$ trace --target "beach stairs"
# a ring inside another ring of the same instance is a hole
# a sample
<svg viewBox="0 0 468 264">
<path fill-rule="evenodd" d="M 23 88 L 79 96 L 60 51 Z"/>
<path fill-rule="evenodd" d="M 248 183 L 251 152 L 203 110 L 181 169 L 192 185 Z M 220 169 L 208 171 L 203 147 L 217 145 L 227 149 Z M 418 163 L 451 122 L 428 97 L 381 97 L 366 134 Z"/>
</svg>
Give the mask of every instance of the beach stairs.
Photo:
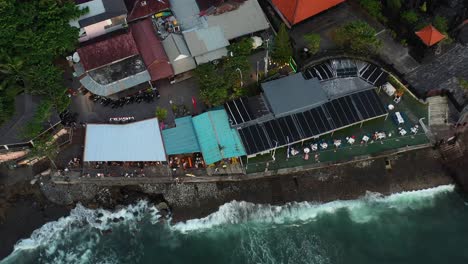
<svg viewBox="0 0 468 264">
<path fill-rule="evenodd" d="M 448 101 L 447 97 L 437 96 L 426 98 L 429 104 L 428 111 L 428 119 L 429 125 L 430 127 L 434 126 L 443 125 L 447 124 L 449 110 Z"/>
<path fill-rule="evenodd" d="M 454 144 L 449 144 L 447 143 L 440 146 L 439 150 L 441 154 L 443 159 L 447 161 L 456 160 L 462 158 L 464 155 L 464 145 L 460 144 L 460 142 L 456 140 Z"/>
</svg>

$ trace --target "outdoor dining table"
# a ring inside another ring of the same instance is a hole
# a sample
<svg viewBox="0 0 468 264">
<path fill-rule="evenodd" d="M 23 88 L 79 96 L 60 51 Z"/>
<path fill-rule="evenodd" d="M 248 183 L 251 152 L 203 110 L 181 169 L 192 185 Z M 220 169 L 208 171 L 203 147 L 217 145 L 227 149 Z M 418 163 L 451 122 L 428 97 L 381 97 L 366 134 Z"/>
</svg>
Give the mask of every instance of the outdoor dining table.
<svg viewBox="0 0 468 264">
<path fill-rule="evenodd" d="M 353 137 L 349 137 L 348 139 L 347 137 L 347 142 L 352 145 L 353 144 L 355 143 L 355 139 Z"/>
<path fill-rule="evenodd" d="M 318 145 L 316 144 L 312 144 L 311 147 L 312 151 L 317 151 L 318 149 Z"/>
<path fill-rule="evenodd" d="M 322 149 L 327 149 L 328 148 L 328 144 L 324 142 L 325 143 L 321 143 L 320 146 Z"/>
<path fill-rule="evenodd" d="M 408 132 L 404 129 L 400 129 L 402 130 L 399 130 L 399 132 L 401 136 L 405 136 L 407 133 Z"/>
<path fill-rule="evenodd" d="M 335 146 L 338 147 L 341 145 L 341 140 L 335 140 L 334 143 Z"/>
<path fill-rule="evenodd" d="M 364 135 L 362 139 L 364 142 L 368 142 L 370 138 L 369 137 L 365 135 L 365 137 Z"/>
</svg>

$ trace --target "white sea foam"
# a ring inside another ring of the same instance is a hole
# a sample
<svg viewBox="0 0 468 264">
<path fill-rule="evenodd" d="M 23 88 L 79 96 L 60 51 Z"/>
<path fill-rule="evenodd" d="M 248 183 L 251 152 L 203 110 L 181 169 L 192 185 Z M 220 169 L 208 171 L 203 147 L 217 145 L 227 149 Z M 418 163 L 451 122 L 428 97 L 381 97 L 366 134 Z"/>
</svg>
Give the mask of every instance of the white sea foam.
<svg viewBox="0 0 468 264">
<path fill-rule="evenodd" d="M 405 192 L 384 196 L 378 193 L 367 193 L 366 196 L 356 200 L 336 201 L 322 204 L 309 202 L 290 203 L 280 206 L 264 205 L 256 204 L 240 201 L 234 201 L 220 206 L 219 210 L 202 219 L 194 219 L 175 224 L 172 228 L 177 231 L 184 232 L 207 229 L 222 225 L 244 223 L 268 223 L 281 224 L 289 222 L 302 221 L 311 221 L 317 218 L 320 214 L 333 213 L 341 209 L 347 209 L 352 220 L 356 222 L 367 222 L 378 216 L 380 211 L 390 208 L 398 210 L 414 209 L 431 206 L 433 198 L 439 194 L 454 191 L 454 185 L 445 185 L 437 187 L 423 190 Z"/>
<path fill-rule="evenodd" d="M 365 222 L 377 217 L 379 210 L 393 208 L 400 210 L 419 208 L 426 206 L 430 206 L 435 197 L 439 194 L 454 191 L 454 186 L 448 185 L 425 190 L 399 193 L 384 197 L 378 193 L 369 193 L 360 199 L 347 201 L 338 201 L 322 204 L 308 202 L 290 203 L 282 206 L 262 205 L 239 201 L 235 201 L 222 205 L 219 210 L 204 218 L 190 220 L 172 225 L 172 229 L 183 233 L 198 230 L 203 230 L 222 225 L 250 223 L 296 224 L 301 221 L 314 221 L 322 214 L 331 214 L 341 209 L 347 209 L 352 220 L 358 222 Z M 56 221 L 47 223 L 33 232 L 30 238 L 21 240 L 15 245 L 14 252 L 5 259 L 5 263 L 15 263 L 15 253 L 26 252 L 42 247 L 44 256 L 54 258 L 56 263 L 87 263 L 90 257 L 90 251 L 100 240 L 99 232 L 88 234 L 88 239 L 85 245 L 75 247 L 75 251 L 64 252 L 60 248 L 70 235 L 82 232 L 83 228 L 93 228 L 99 231 L 105 231 L 123 223 L 131 229 L 138 228 L 138 222 L 151 211 L 152 222 L 156 222 L 158 217 L 156 208 L 144 200 L 134 205 L 131 205 L 113 212 L 101 209 L 93 210 L 78 205 L 71 212 L 69 216 L 61 218 Z M 121 219 L 115 224 L 114 219 Z M 107 262 L 113 263 L 112 258 Z"/>
<path fill-rule="evenodd" d="M 7 264 L 9 259 L 14 259 L 15 253 L 22 251 L 28 251 L 36 249 L 41 246 L 45 248 L 44 252 L 45 256 L 55 256 L 54 263 L 87 263 L 90 253 L 87 249 L 92 248 L 94 244 L 99 243 L 99 236 L 96 234 L 88 240 L 85 247 L 79 250 L 82 254 L 76 256 L 76 252 L 64 252 L 57 249 L 63 239 L 76 232 L 80 232 L 81 228 L 86 226 L 94 228 L 97 230 L 103 231 L 111 229 L 114 225 L 118 225 L 122 223 L 128 224 L 130 228 L 135 227 L 137 222 L 150 213 L 152 222 L 155 222 L 159 216 L 157 209 L 146 201 L 141 201 L 136 204 L 128 206 L 115 211 L 111 211 L 100 209 L 94 210 L 86 208 L 79 203 L 72 211 L 69 216 L 63 217 L 55 221 L 47 223 L 32 233 L 30 238 L 21 240 L 15 245 L 13 253 L 4 260 Z M 75 260 L 72 262 L 68 261 L 71 259 Z M 75 248 L 80 249 L 80 245 Z"/>
</svg>

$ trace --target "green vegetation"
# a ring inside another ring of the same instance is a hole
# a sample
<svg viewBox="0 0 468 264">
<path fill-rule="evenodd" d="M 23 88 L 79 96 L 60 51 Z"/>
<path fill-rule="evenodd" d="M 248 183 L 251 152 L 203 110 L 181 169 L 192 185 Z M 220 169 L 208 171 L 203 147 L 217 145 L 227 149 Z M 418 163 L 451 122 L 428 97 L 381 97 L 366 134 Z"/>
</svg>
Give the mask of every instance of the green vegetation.
<svg viewBox="0 0 468 264">
<path fill-rule="evenodd" d="M 376 19 L 382 22 L 386 22 L 386 18 L 383 16 L 382 11 L 382 5 L 380 1 L 381 0 L 358 0 L 360 4 L 367 12 L 370 15 Z"/>
<path fill-rule="evenodd" d="M 420 18 L 419 14 L 413 10 L 407 10 L 409 11 L 404 11 L 401 15 L 402 20 L 406 23 L 413 26 L 416 25 Z"/>
<path fill-rule="evenodd" d="M 203 102 L 210 107 L 222 105 L 226 101 L 243 95 L 247 91 L 244 88 L 244 83 L 250 79 L 250 64 L 246 56 L 235 56 L 226 58 L 216 66 L 211 63 L 207 63 L 199 66 L 195 69 L 195 74 L 200 86 L 200 96 Z M 242 80 L 241 77 L 241 72 L 242 74 Z"/>
<path fill-rule="evenodd" d="M 285 25 L 284 23 L 281 25 L 277 35 L 275 39 L 272 54 L 271 56 L 273 60 L 274 61 L 280 64 L 284 64 L 288 63 L 289 60 L 293 53 L 289 35 Z"/>
<path fill-rule="evenodd" d="M 400 81 L 393 76 L 391 74 L 388 78 L 389 83 L 396 88 L 398 92 L 404 92 L 406 89 L 407 88 L 400 83 L 402 82 L 398 82 Z"/>
<path fill-rule="evenodd" d="M 53 106 L 48 108 L 49 112 L 54 108 L 60 112 L 67 107 L 69 100 L 66 95 L 66 89 L 63 85 L 62 70 L 53 64 L 57 58 L 65 55 L 75 49 L 78 37 L 79 29 L 71 27 L 69 21 L 88 11 L 78 9 L 72 1 L 50 0 L 43 0 L 39 1 L 33 0 L 18 1 L 12 0 L 2 0 L 0 4 L 0 36 L 0 93 L 0 124 L 6 121 L 14 112 L 14 99 L 17 94 L 25 92 L 37 95 L 43 95 L 49 102 L 44 104 Z M 38 127 L 38 120 L 34 120 L 32 126 Z M 37 116 L 45 117 L 49 115 L 39 114 Z"/>
<path fill-rule="evenodd" d="M 426 13 L 427 11 L 427 5 L 426 0 L 420 7 L 421 12 Z"/>
<path fill-rule="evenodd" d="M 247 56 L 251 54 L 253 47 L 253 42 L 251 38 L 250 37 L 246 37 L 239 41 L 232 44 L 228 47 L 229 51 L 233 53 L 234 56 Z"/>
<path fill-rule="evenodd" d="M 339 28 L 335 31 L 334 40 L 340 48 L 345 48 L 350 50 L 358 54 L 364 55 L 376 53 L 382 45 L 380 40 L 376 38 L 376 33 L 375 29 L 365 22 L 357 20 L 349 23 Z"/>
<path fill-rule="evenodd" d="M 200 87 L 200 95 L 203 102 L 209 106 L 217 106 L 223 104 L 229 97 L 228 90 L 229 86 L 226 80 L 218 72 L 216 66 L 210 63 L 206 63 L 197 67 L 195 71 L 195 75 L 199 83 Z"/>
<path fill-rule="evenodd" d="M 434 27 L 438 29 L 438 30 L 444 34 L 447 34 L 448 28 L 448 22 L 446 18 L 437 15 L 437 16 L 434 17 L 433 23 Z"/>
<path fill-rule="evenodd" d="M 23 129 L 21 137 L 25 139 L 31 139 L 37 136 L 43 129 L 43 122 L 49 118 L 51 114 L 51 110 L 53 106 L 50 100 L 43 100 L 39 105 L 34 116 L 33 120 L 28 123 Z"/>
<path fill-rule="evenodd" d="M 167 118 L 168 110 L 164 108 L 158 107 L 156 109 L 155 115 L 158 119 L 161 123 L 162 122 Z"/>
<path fill-rule="evenodd" d="M 468 91 L 468 81 L 463 79 L 459 79 L 459 82 L 461 86 L 463 89 Z"/>
<path fill-rule="evenodd" d="M 247 57 L 245 56 L 240 56 L 238 57 L 231 57 L 226 59 L 223 66 L 224 78 L 231 86 L 232 92 L 233 93 L 231 97 L 237 97 L 242 95 L 243 91 L 243 82 L 247 81 L 244 79 L 249 77 L 251 67 Z M 241 78 L 241 72 L 242 74 L 242 81 Z"/>
<path fill-rule="evenodd" d="M 318 34 L 311 33 L 304 36 L 304 40 L 306 41 L 307 48 L 308 48 L 310 53 L 312 54 L 316 54 L 320 49 L 320 45 L 321 39 L 319 34 Z"/>
<path fill-rule="evenodd" d="M 31 157 L 42 158 L 48 158 L 49 160 L 52 164 L 55 169 L 57 167 L 56 166 L 53 160 L 56 158 L 59 152 L 59 147 L 58 143 L 54 140 L 52 136 L 49 135 L 45 137 L 40 137 L 40 138 L 34 141 L 34 146 L 31 151 L 30 155 Z"/>
<path fill-rule="evenodd" d="M 389 8 L 394 12 L 398 12 L 401 9 L 402 5 L 402 0 L 386 0 L 386 3 Z"/>
</svg>

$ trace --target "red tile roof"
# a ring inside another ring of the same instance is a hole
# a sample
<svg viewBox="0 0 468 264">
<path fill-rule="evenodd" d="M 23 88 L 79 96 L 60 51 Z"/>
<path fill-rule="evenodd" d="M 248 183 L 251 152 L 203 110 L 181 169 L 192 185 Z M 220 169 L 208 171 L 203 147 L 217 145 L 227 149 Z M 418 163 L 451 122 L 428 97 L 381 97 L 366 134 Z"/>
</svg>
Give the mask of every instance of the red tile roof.
<svg viewBox="0 0 468 264">
<path fill-rule="evenodd" d="M 145 17 L 159 12 L 170 8 L 169 0 L 125 0 L 125 3 L 129 12 L 127 18 L 128 22 L 136 19 Z"/>
<path fill-rule="evenodd" d="M 431 46 L 439 42 L 445 38 L 445 35 L 444 35 L 431 25 L 429 25 L 416 32 L 416 34 L 423 42 L 425 44 L 428 46 Z"/>
<path fill-rule="evenodd" d="M 131 32 L 127 32 L 107 39 L 96 42 L 91 43 L 77 49 L 82 64 L 85 70 L 91 70 L 118 60 L 132 56 L 138 54 L 138 50 L 135 42 Z"/>
<path fill-rule="evenodd" d="M 156 35 L 155 30 L 152 23 L 151 18 L 148 18 L 137 22 L 130 25 L 131 30 L 136 42 L 138 48 L 149 73 L 150 73 L 152 81 L 172 77 L 174 73 L 169 61 L 168 57 L 161 42 Z"/>
<path fill-rule="evenodd" d="M 345 1 L 346 0 L 271 0 L 273 4 L 287 21 L 289 24 L 291 26 L 300 22 L 306 19 L 322 12 L 336 5 Z"/>
</svg>

